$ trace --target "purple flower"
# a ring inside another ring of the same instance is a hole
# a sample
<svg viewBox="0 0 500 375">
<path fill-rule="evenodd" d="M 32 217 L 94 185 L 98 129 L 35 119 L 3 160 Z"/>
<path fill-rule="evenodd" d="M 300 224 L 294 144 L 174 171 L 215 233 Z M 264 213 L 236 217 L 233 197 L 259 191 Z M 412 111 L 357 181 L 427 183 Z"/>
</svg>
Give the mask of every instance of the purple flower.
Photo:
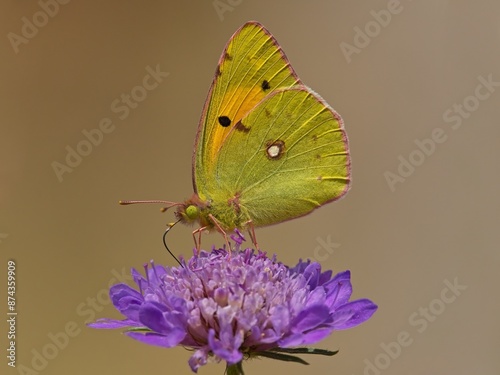
<svg viewBox="0 0 500 375">
<path fill-rule="evenodd" d="M 156 346 L 169 347 L 181 345 L 195 350 L 188 363 L 194 373 L 212 357 L 217 361 L 224 360 L 230 366 L 240 366 L 244 357 L 262 356 L 288 360 L 295 357 L 284 353 L 313 353 L 314 349 L 287 349 L 316 343 L 335 331 L 354 327 L 369 319 L 378 307 L 368 299 L 349 301 L 352 291 L 349 271 L 344 271 L 332 277 L 332 271 L 321 272 L 321 264 L 301 261 L 294 267 L 290 268 L 276 261 L 276 256 L 270 258 L 263 252 L 250 249 L 240 250 L 241 238 L 233 237 L 237 248 L 231 252 L 221 249 L 196 253 L 187 263 L 181 258 L 182 267 L 166 267 L 153 264 L 145 266 L 145 277 L 133 269 L 132 273 L 139 291 L 124 284 L 113 285 L 110 290 L 110 297 L 115 307 L 125 316 L 125 320 L 101 319 L 89 325 L 94 328 L 128 328 L 126 334 L 139 341 Z"/>
</svg>

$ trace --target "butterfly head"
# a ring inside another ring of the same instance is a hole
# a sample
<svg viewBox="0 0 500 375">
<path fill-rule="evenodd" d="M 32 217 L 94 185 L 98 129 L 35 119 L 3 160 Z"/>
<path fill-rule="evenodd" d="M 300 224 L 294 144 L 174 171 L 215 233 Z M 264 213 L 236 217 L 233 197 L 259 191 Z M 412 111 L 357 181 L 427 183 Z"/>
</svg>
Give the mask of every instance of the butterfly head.
<svg viewBox="0 0 500 375">
<path fill-rule="evenodd" d="M 186 224 L 192 224 L 196 222 L 199 222 L 201 226 L 206 226 L 210 224 L 210 220 L 208 218 L 208 204 L 204 202 L 195 194 L 191 198 L 187 200 L 183 203 L 178 205 L 175 215 L 180 221 Z"/>
</svg>

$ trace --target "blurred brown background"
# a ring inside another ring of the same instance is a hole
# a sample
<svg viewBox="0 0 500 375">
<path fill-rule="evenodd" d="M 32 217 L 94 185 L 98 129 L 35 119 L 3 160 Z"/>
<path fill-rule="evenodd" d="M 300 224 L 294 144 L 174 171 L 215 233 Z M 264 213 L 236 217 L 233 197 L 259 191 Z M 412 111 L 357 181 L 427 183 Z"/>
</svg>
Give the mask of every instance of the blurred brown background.
<svg viewBox="0 0 500 375">
<path fill-rule="evenodd" d="M 325 98 L 344 118 L 351 144 L 354 180 L 351 192 L 340 202 L 325 206 L 307 217 L 258 230 L 260 246 L 292 265 L 300 258 L 315 257 L 326 269 L 352 269 L 355 298 L 367 297 L 379 304 L 379 311 L 368 323 L 349 331 L 338 332 L 316 346 L 341 350 L 335 358 L 308 357 L 311 367 L 259 359 L 245 365 L 247 374 L 285 372 L 292 374 L 318 373 L 351 374 L 499 374 L 499 351 L 498 250 L 500 99 L 500 3 L 492 1 L 334 1 L 149 1 L 70 1 L 65 4 L 47 0 L 39 2 L 8 1 L 1 4 L 0 169 L 0 205 L 1 311 L 6 312 L 6 261 L 15 259 L 17 279 L 17 369 L 11 369 L 2 355 L 1 373 L 86 374 L 191 373 L 186 363 L 191 353 L 181 348 L 164 349 L 142 345 L 115 332 L 87 329 L 84 322 L 101 317 L 119 317 L 107 300 L 107 287 L 119 275 L 152 259 L 173 265 L 160 240 L 166 223 L 174 219 L 171 213 L 161 214 L 156 206 L 119 207 L 118 199 L 155 199 L 183 200 L 191 195 L 191 156 L 198 120 L 220 53 L 233 31 L 252 18 L 263 23 L 277 38 L 302 80 Z M 144 93 L 140 87 L 149 67 L 170 73 L 134 108 L 122 109 L 121 94 Z M 112 121 L 100 144 L 80 151 L 89 155 L 66 162 L 68 147 L 74 149 L 105 119 Z M 192 247 L 191 228 L 178 226 L 169 237 L 174 252 L 189 255 Z M 223 364 L 202 367 L 201 374 L 222 374 Z M 6 316 L 0 332 L 3 354 L 8 348 Z M 205 235 L 204 244 L 222 244 L 220 235 Z M 66 340 L 65 329 L 74 336 Z"/>
</svg>

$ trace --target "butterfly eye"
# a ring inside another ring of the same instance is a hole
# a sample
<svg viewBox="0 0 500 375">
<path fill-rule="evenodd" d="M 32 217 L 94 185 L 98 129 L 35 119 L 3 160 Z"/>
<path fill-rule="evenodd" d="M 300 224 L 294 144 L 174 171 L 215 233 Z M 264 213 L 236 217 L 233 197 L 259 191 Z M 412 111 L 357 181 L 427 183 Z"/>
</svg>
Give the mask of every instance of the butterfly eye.
<svg viewBox="0 0 500 375">
<path fill-rule="evenodd" d="M 231 123 L 231 120 L 226 116 L 221 116 L 217 118 L 220 125 L 224 127 L 228 127 Z"/>
<path fill-rule="evenodd" d="M 197 218 L 199 216 L 198 209 L 197 207 L 193 205 L 190 205 L 186 207 L 185 212 L 186 216 L 190 219 L 192 220 Z"/>
</svg>

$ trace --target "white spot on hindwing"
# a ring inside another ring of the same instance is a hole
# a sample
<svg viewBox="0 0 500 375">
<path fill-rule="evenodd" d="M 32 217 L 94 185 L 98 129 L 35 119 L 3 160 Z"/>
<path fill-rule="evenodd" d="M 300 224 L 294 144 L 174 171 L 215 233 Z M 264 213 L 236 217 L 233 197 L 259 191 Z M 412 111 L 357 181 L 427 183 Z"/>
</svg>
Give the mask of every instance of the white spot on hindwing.
<svg viewBox="0 0 500 375">
<path fill-rule="evenodd" d="M 280 150 L 279 146 L 275 145 L 271 145 L 267 150 L 269 157 L 274 158 L 278 156 L 280 152 Z"/>
<path fill-rule="evenodd" d="M 282 157 L 284 153 L 285 149 L 285 143 L 281 140 L 278 140 L 274 141 L 270 141 L 266 142 L 266 155 L 269 159 L 274 160 L 276 160 Z"/>
</svg>

